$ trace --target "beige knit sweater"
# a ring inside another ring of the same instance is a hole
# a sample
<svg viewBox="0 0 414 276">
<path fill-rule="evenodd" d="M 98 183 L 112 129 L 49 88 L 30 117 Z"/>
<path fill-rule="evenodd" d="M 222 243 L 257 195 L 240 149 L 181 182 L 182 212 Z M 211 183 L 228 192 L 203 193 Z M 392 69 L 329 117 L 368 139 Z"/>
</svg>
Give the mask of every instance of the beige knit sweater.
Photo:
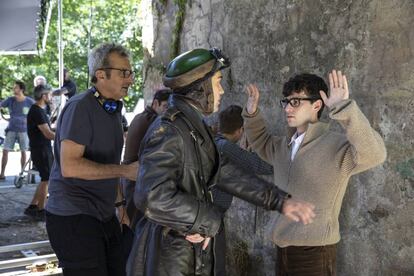
<svg viewBox="0 0 414 276">
<path fill-rule="evenodd" d="M 340 123 L 345 130 L 346 135 L 329 130 L 329 124 L 319 122 L 309 125 L 302 143 L 293 161 L 290 160 L 289 137 L 281 137 L 271 136 L 266 129 L 264 121 L 259 111 L 250 116 L 244 109 L 245 129 L 249 142 L 260 157 L 274 166 L 274 182 L 282 189 L 288 192 L 296 199 L 301 199 L 312 203 L 316 206 L 315 210 L 316 216 L 313 223 L 306 225 L 289 220 L 284 216 L 276 213 L 272 220 L 272 241 L 280 247 L 293 246 L 319 246 L 337 243 L 340 239 L 338 218 L 344 195 L 349 179 L 353 175 L 371 168 L 384 162 L 386 155 L 386 150 L 382 138 L 370 125 L 366 118 L 353 100 L 343 100 L 331 109 L 329 114 L 330 118 Z"/>
</svg>

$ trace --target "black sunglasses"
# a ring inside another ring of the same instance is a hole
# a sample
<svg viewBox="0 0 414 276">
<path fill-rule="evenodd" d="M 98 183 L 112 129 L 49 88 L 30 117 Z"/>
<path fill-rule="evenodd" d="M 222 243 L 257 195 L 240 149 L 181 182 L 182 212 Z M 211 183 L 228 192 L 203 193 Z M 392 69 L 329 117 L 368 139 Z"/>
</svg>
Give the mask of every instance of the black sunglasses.
<svg viewBox="0 0 414 276">
<path fill-rule="evenodd" d="M 312 102 L 317 100 L 321 98 L 293 98 L 287 99 L 289 98 L 285 98 L 281 100 L 280 101 L 280 105 L 284 110 L 289 103 L 293 108 L 301 106 L 300 105 L 302 100 L 310 101 Z"/>
</svg>

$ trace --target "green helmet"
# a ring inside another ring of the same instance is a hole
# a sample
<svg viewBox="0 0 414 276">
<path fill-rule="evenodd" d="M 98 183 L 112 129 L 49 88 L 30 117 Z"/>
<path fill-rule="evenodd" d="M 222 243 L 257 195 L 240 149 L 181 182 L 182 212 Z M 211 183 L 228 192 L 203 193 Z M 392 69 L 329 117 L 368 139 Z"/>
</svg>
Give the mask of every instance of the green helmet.
<svg viewBox="0 0 414 276">
<path fill-rule="evenodd" d="M 222 55 L 221 51 L 217 48 L 213 48 L 209 50 L 205 49 L 196 49 L 183 53 L 172 60 L 167 67 L 166 73 L 163 78 L 163 82 L 165 86 L 170 88 L 174 91 L 188 91 L 196 85 L 213 76 L 215 72 L 216 72 L 231 65 L 230 64 L 229 59 Z"/>
</svg>

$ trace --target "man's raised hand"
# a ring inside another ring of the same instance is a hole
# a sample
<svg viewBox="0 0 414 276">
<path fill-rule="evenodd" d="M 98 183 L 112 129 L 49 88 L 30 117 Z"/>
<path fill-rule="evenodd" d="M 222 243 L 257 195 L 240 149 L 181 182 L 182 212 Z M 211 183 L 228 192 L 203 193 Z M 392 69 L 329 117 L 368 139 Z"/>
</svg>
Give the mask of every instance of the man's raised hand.
<svg viewBox="0 0 414 276">
<path fill-rule="evenodd" d="M 332 70 L 332 71 L 329 75 L 330 94 L 328 98 L 326 94 L 324 91 L 320 91 L 320 94 L 325 104 L 328 108 L 330 108 L 341 101 L 349 98 L 349 93 L 347 80 L 345 75 L 343 75 L 341 71 Z"/>
<path fill-rule="evenodd" d="M 253 114 L 256 112 L 258 105 L 260 94 L 258 88 L 253 84 L 248 84 L 246 88 L 246 92 L 248 96 L 248 98 L 246 106 L 247 111 L 249 114 Z"/>
</svg>

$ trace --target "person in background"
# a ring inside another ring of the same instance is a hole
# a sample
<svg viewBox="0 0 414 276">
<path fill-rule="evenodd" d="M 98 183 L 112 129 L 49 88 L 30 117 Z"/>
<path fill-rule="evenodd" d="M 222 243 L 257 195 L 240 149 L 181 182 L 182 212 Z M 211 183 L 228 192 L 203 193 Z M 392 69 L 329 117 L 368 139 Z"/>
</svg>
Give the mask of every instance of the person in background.
<svg viewBox="0 0 414 276">
<path fill-rule="evenodd" d="M 51 100 L 51 88 L 46 85 L 39 85 L 34 88 L 34 98 L 36 102 L 31 107 L 27 116 L 27 128 L 32 161 L 39 173 L 41 180 L 37 187 L 30 205 L 24 211 L 25 214 L 37 218 L 44 219 L 45 213 L 44 209 L 47 196 L 49 176 L 53 161 L 53 155 L 51 141 L 55 138 L 55 133 L 51 130 L 49 118 L 45 109 Z"/>
<path fill-rule="evenodd" d="M 63 74 L 64 72 L 64 80 L 63 85 L 61 88 L 62 94 L 66 95 L 68 98 L 69 99 L 75 95 L 77 91 L 77 88 L 75 83 L 70 77 L 70 73 L 65 67 Z"/>
<path fill-rule="evenodd" d="M 218 114 L 218 132 L 215 136 L 215 140 L 220 156 L 221 168 L 219 182 L 226 182 L 231 183 L 235 186 L 244 184 L 245 185 L 274 185 L 265 180 L 263 176 L 271 176 L 273 173 L 273 167 L 261 159 L 256 154 L 241 148 L 238 144 L 244 132 L 243 127 L 242 107 L 235 105 L 231 105 Z M 215 254 L 216 258 L 216 276 L 226 276 L 226 245 L 225 228 L 215 236 L 216 242 Z M 219 187 L 222 184 L 220 183 L 212 189 L 213 202 L 222 208 L 224 214 L 231 206 L 233 195 L 222 191 Z"/>
<path fill-rule="evenodd" d="M 33 81 L 35 87 L 39 85 L 47 85 L 47 79 L 43 76 L 39 75 L 35 77 Z M 49 117 L 51 116 L 53 107 L 54 107 L 53 101 L 54 100 L 50 100 L 47 104 L 45 108 L 46 113 Z M 51 98 L 53 99 L 53 97 Z"/>
<path fill-rule="evenodd" d="M 15 143 L 18 141 L 21 153 L 21 160 L 20 158 L 21 170 L 23 171 L 27 158 L 26 152 L 29 148 L 29 142 L 27 134 L 27 115 L 30 108 L 34 103 L 33 99 L 25 95 L 26 86 L 22 81 L 16 80 L 13 88 L 14 96 L 8 98 L 0 103 L 0 108 L 8 108 L 10 116 L 10 119 L 7 127 L 5 131 L 6 132 L 1 166 L 0 180 L 5 180 L 5 171 L 8 161 L 8 155 L 9 151 L 13 151 Z"/>
<path fill-rule="evenodd" d="M 36 76 L 33 80 L 33 84 L 35 88 L 37 86 L 40 85 L 46 85 L 47 83 L 47 81 L 45 77 L 41 75 Z"/>
<path fill-rule="evenodd" d="M 141 113 L 136 115 L 132 121 L 128 130 L 124 153 L 123 164 L 129 164 L 138 160 L 138 156 L 141 142 L 149 127 L 156 117 L 164 113 L 168 106 L 168 99 L 171 93 L 171 89 L 163 88 L 165 89 L 160 89 L 155 92 L 151 105 L 146 106 L 144 111 Z M 133 230 L 138 219 L 140 217 L 133 201 L 133 196 L 135 188 L 135 181 L 130 181 L 126 180 L 123 184 L 123 192 L 125 196 L 127 209 L 127 215 L 130 221 L 130 226 Z"/>
</svg>

